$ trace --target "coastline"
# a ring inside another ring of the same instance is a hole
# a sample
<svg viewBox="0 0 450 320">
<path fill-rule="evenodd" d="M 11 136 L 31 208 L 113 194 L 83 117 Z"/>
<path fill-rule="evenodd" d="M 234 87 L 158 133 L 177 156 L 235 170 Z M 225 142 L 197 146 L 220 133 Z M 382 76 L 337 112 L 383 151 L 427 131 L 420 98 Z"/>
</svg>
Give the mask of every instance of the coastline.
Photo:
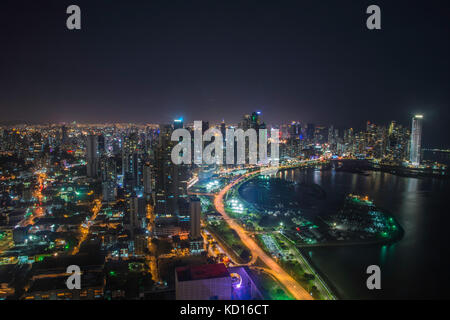
<svg viewBox="0 0 450 320">
<path fill-rule="evenodd" d="M 325 247 L 334 247 L 365 246 L 378 245 L 380 246 L 394 243 L 399 241 L 403 238 L 405 231 L 401 225 L 395 218 L 395 217 L 386 210 L 376 207 L 386 215 L 394 220 L 399 229 L 393 236 L 385 239 L 379 238 L 368 240 L 353 240 L 345 241 L 345 240 L 333 242 L 299 245 L 295 244 L 295 247 L 302 258 L 318 277 L 325 287 L 332 295 L 336 299 L 340 299 L 341 297 L 338 289 L 326 274 L 317 266 L 309 255 L 305 252 L 308 248 Z M 247 202 L 240 194 L 239 190 L 245 182 L 247 182 L 258 177 L 262 173 L 258 173 L 249 177 L 235 186 L 234 190 L 241 199 L 241 201 Z M 304 168 L 300 167 L 288 168 L 282 168 L 278 171 L 294 170 L 293 169 L 305 170 L 309 168 Z M 320 170 L 328 170 L 332 168 L 324 164 Z M 371 169 L 367 171 L 380 171 L 382 170 Z M 252 204 L 248 203 L 254 208 L 256 207 Z M 352 172 L 350 173 L 361 174 L 356 172 Z"/>
</svg>

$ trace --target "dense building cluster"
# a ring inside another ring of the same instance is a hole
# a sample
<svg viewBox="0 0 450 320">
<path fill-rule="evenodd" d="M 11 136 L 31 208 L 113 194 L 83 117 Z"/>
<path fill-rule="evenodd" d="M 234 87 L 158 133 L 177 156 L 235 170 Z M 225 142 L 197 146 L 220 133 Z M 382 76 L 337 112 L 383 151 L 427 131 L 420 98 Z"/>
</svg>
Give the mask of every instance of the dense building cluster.
<svg viewBox="0 0 450 320">
<path fill-rule="evenodd" d="M 89 124 L 11 125 L 2 127 L 0 133 L 0 298 L 12 297 L 25 299 L 140 298 L 174 288 L 172 271 L 172 283 L 167 283 L 163 268 L 158 262 L 160 257 L 196 257 L 206 263 L 211 256 L 209 249 L 211 236 L 202 234 L 202 212 L 212 203 L 188 193 L 188 189 L 198 182 L 205 182 L 204 193 L 218 192 L 222 184 L 210 179 L 237 167 L 233 165 L 213 166 L 172 164 L 171 151 L 177 141 L 171 141 L 172 132 L 180 127 L 193 131 L 193 124 L 185 124 L 181 118 L 170 124 Z M 387 126 L 379 126 L 367 121 L 366 130 L 340 129 L 296 122 L 279 126 L 271 126 L 262 121 L 260 112 L 253 112 L 236 125 L 228 125 L 223 122 L 213 126 L 222 132 L 226 149 L 225 130 L 229 127 L 247 129 L 278 129 L 280 133 L 280 154 L 282 159 L 341 158 L 362 159 L 376 159 L 397 164 L 411 163 L 417 166 L 420 162 L 421 148 L 420 144 L 421 126 L 419 117 L 414 117 L 412 130 L 393 121 Z M 76 293 L 67 290 L 65 270 L 68 265 L 79 265 L 83 271 L 83 290 Z M 202 121 L 202 133 L 210 128 L 209 122 Z M 224 182 L 233 180 L 233 175 L 225 178 Z M 239 165 L 237 169 L 245 169 L 246 165 Z M 212 258 L 211 263 L 223 261 Z M 216 255 L 223 258 L 224 252 Z"/>
<path fill-rule="evenodd" d="M 298 156 L 319 156 L 327 153 L 333 155 L 344 157 L 351 157 L 363 159 L 372 158 L 399 164 L 409 161 L 411 138 L 410 128 L 393 121 L 387 126 L 378 125 L 368 121 L 365 130 L 356 130 L 352 128 L 344 128 L 338 129 L 332 125 L 328 127 L 320 126 L 310 123 L 303 124 L 299 122 L 294 122 L 280 127 L 285 144 L 284 155 L 295 157 Z"/>
</svg>

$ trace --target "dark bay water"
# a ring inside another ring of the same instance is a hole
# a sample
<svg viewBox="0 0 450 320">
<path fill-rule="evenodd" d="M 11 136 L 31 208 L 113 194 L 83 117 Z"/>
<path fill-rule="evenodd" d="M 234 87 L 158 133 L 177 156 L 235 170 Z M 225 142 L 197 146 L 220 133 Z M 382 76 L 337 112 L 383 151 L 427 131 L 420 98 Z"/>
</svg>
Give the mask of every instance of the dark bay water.
<svg viewBox="0 0 450 320">
<path fill-rule="evenodd" d="M 402 177 L 380 172 L 372 172 L 367 176 L 351 173 L 328 171 L 311 171 L 290 170 L 278 173 L 278 177 L 291 181 L 295 181 L 318 184 L 326 191 L 326 198 L 305 204 L 300 198 L 301 206 L 310 206 L 310 211 L 319 214 L 328 213 L 338 209 L 347 193 L 367 194 L 378 206 L 391 212 L 406 231 L 403 239 L 391 245 L 376 245 L 319 247 L 307 250 L 317 268 L 325 274 L 336 289 L 341 298 L 354 299 L 425 299 L 450 298 L 450 216 L 450 181 L 430 178 L 416 178 Z M 373 264 L 379 265 L 381 269 L 381 290 L 367 290 L 366 285 L 366 267 Z M 242 196 L 251 202 L 255 200 L 252 195 L 252 185 L 246 185 L 241 192 Z M 279 192 L 275 187 L 270 192 Z"/>
</svg>

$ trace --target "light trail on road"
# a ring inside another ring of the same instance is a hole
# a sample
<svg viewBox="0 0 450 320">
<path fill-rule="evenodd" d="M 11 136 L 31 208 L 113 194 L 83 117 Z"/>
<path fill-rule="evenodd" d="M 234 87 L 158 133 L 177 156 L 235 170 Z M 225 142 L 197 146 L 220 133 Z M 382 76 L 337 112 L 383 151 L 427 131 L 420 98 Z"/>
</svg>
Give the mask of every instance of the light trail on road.
<svg viewBox="0 0 450 320">
<path fill-rule="evenodd" d="M 230 227 L 237 232 L 242 242 L 248 247 L 252 254 L 253 258 L 257 256 L 265 263 L 279 282 L 283 284 L 290 293 L 298 300 L 313 300 L 312 296 L 294 279 L 258 246 L 258 245 L 237 222 L 230 218 L 225 211 L 223 199 L 226 194 L 232 187 L 240 182 L 248 176 L 258 174 L 254 172 L 250 172 L 243 175 L 233 182 L 224 187 L 215 197 L 214 202 L 216 209 L 223 217 Z"/>
<path fill-rule="evenodd" d="M 79 251 L 81 246 L 86 239 L 90 231 L 90 224 L 94 222 L 102 206 L 101 200 L 99 199 L 95 199 L 94 202 L 94 206 L 92 209 L 92 213 L 93 213 L 87 224 L 87 228 L 83 228 L 83 226 L 80 226 L 81 237 L 80 238 L 78 245 L 75 246 L 72 252 L 72 255 L 76 255 Z"/>
<path fill-rule="evenodd" d="M 36 219 L 44 216 L 45 212 L 42 201 L 44 197 L 42 193 L 42 192 L 44 188 L 44 184 L 45 180 L 47 177 L 45 173 L 37 173 L 37 177 L 38 187 L 37 185 L 33 192 L 33 196 L 37 201 L 37 202 L 30 215 L 19 222 L 19 226 L 24 227 L 28 226 L 29 225 L 34 225 Z"/>
</svg>

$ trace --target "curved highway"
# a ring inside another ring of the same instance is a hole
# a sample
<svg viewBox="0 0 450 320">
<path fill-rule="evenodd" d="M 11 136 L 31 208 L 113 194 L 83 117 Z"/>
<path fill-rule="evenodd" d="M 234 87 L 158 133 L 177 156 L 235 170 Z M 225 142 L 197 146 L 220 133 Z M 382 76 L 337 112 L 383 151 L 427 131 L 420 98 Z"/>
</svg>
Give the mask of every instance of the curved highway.
<svg viewBox="0 0 450 320">
<path fill-rule="evenodd" d="M 266 264 L 278 281 L 282 283 L 291 294 L 298 300 L 311 300 L 313 299 L 309 293 L 268 255 L 261 249 L 258 245 L 237 222 L 230 218 L 225 211 L 223 199 L 225 195 L 232 187 L 240 182 L 248 176 L 258 174 L 255 172 L 251 172 L 243 175 L 233 182 L 224 187 L 214 198 L 214 204 L 218 212 L 223 216 L 224 220 L 228 223 L 229 227 L 236 231 L 242 241 L 250 250 L 254 260 L 257 256 Z"/>
</svg>

